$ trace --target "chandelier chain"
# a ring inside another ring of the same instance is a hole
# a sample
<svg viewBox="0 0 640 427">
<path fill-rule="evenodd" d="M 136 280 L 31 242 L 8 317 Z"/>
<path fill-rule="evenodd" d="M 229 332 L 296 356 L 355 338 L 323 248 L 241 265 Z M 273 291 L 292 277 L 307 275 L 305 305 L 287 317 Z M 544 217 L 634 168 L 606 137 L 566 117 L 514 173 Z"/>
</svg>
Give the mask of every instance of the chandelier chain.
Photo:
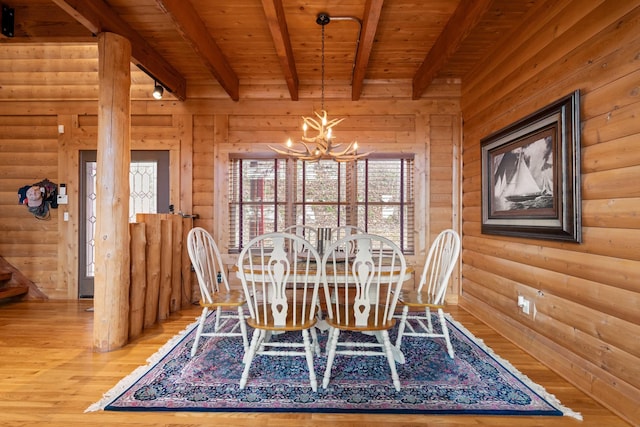
<svg viewBox="0 0 640 427">
<path fill-rule="evenodd" d="M 321 40 L 321 110 L 324 110 L 324 98 L 325 86 L 324 88 L 325 82 L 325 25 L 321 25 L 321 35 L 322 33 Z"/>
</svg>

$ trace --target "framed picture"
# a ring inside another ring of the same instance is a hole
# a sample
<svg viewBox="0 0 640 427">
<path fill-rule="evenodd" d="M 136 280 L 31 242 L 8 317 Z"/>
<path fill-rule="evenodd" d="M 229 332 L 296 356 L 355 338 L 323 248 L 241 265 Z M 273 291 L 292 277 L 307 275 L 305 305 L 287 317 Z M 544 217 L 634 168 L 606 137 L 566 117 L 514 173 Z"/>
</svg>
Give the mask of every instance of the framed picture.
<svg viewBox="0 0 640 427">
<path fill-rule="evenodd" d="M 482 233 L 520 237 L 581 242 L 580 154 L 580 99 L 579 90 L 508 126 L 486 137 L 481 140 L 482 178 Z"/>
</svg>

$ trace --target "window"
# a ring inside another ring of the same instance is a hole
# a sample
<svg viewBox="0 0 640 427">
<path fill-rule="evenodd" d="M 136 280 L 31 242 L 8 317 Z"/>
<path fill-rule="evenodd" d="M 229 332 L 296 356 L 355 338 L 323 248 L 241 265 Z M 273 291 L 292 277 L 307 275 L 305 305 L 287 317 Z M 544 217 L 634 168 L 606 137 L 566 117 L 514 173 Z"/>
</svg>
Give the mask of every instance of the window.
<svg viewBox="0 0 640 427">
<path fill-rule="evenodd" d="M 357 225 L 368 232 L 385 236 L 399 245 L 405 254 L 412 254 L 414 250 L 413 237 L 414 222 L 413 183 L 413 156 L 401 154 L 373 155 L 355 162 L 339 163 L 328 159 L 313 163 L 284 158 L 263 158 L 239 155 L 230 157 L 229 201 L 230 252 L 240 251 L 249 240 L 259 234 L 281 230 L 290 225 L 301 224 L 317 227 L 333 227 L 341 225 Z"/>
</svg>

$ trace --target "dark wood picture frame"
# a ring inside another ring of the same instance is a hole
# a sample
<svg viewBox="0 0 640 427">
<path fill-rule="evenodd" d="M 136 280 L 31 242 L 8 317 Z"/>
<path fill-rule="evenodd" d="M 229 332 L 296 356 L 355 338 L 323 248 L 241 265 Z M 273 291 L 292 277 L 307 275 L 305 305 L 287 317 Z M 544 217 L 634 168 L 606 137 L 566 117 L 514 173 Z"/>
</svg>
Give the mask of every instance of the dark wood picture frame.
<svg viewBox="0 0 640 427">
<path fill-rule="evenodd" d="M 482 233 L 519 237 L 581 242 L 580 150 L 580 92 L 576 91 L 562 98 L 526 117 L 486 137 L 481 140 L 482 182 Z"/>
</svg>

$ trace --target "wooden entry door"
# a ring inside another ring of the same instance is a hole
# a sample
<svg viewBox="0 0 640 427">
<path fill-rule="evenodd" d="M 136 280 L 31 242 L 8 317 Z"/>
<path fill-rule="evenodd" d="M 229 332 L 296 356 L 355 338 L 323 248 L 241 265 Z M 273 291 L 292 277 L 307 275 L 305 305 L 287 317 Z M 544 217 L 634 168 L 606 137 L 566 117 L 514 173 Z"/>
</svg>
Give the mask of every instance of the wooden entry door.
<svg viewBox="0 0 640 427">
<path fill-rule="evenodd" d="M 169 213 L 169 151 L 156 151 L 136 150 L 131 152 L 129 220 L 133 223 L 137 213 Z M 79 259 L 78 284 L 79 298 L 93 298 L 94 291 L 95 243 L 94 239 L 96 219 L 96 151 L 80 151 L 80 212 L 79 249 Z"/>
</svg>

